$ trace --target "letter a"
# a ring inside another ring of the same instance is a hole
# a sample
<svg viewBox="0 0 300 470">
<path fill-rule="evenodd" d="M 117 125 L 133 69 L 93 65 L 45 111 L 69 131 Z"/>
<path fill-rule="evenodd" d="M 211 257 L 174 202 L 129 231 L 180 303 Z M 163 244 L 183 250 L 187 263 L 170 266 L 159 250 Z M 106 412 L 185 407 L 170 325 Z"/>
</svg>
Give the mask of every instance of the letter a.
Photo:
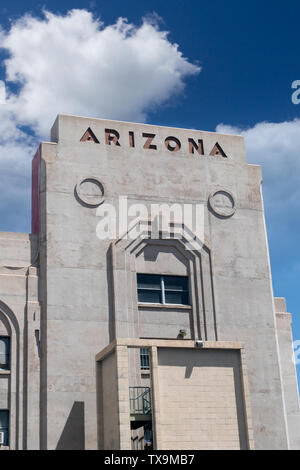
<svg viewBox="0 0 300 470">
<path fill-rule="evenodd" d="M 87 141 L 97 143 L 99 144 L 99 141 L 91 129 L 92 128 L 88 128 L 81 138 L 80 140 L 81 142 L 85 142 Z"/>
<path fill-rule="evenodd" d="M 209 155 L 213 156 L 217 155 L 221 155 L 222 157 L 227 158 L 227 156 L 221 147 L 217 142 L 211 151 Z"/>
</svg>

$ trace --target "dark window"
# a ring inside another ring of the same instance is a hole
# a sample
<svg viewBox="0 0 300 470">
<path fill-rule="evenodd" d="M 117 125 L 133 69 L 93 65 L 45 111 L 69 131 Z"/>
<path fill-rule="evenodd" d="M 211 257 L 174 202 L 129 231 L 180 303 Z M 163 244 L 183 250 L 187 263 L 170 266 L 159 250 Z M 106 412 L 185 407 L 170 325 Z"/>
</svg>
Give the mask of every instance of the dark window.
<svg viewBox="0 0 300 470">
<path fill-rule="evenodd" d="M 145 450 L 147 450 L 152 449 L 153 439 L 152 426 L 152 422 L 148 422 L 150 423 L 145 424 L 144 429 L 144 436 Z"/>
<path fill-rule="evenodd" d="M 165 304 L 182 304 L 186 305 L 189 304 L 188 277 L 170 276 L 163 276 L 164 289 L 165 299 Z"/>
<path fill-rule="evenodd" d="M 9 446 L 9 411 L 7 410 L 0 410 L 0 444 L 2 441 L 1 445 L 5 446 Z"/>
<path fill-rule="evenodd" d="M 10 365 L 10 337 L 4 336 L 0 336 L 0 369 L 9 369 Z"/>
<path fill-rule="evenodd" d="M 141 370 L 148 370 L 150 369 L 149 364 L 149 353 L 148 348 L 140 348 L 140 362 Z"/>
<path fill-rule="evenodd" d="M 188 277 L 184 276 L 153 275 L 153 274 L 137 274 L 138 300 L 141 303 L 176 304 L 189 305 L 189 298 Z"/>
<path fill-rule="evenodd" d="M 138 291 L 138 301 L 145 303 L 162 303 L 161 276 L 157 275 L 139 274 L 137 275 Z"/>
</svg>

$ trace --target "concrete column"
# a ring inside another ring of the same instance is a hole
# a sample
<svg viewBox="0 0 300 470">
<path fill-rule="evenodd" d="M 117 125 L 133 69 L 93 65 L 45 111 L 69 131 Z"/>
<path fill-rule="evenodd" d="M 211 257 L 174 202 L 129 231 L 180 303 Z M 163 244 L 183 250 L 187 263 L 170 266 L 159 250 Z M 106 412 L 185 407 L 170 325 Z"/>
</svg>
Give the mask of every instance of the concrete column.
<svg viewBox="0 0 300 470">
<path fill-rule="evenodd" d="M 157 347 L 150 347 L 151 372 L 151 385 L 152 407 L 152 423 L 153 427 L 154 449 L 158 450 L 162 448 L 162 437 L 161 433 L 160 410 L 159 388 L 158 371 L 158 362 Z"/>
<path fill-rule="evenodd" d="M 37 301 L 37 295 L 38 281 L 36 268 L 32 267 L 28 268 L 27 287 L 27 295 L 26 316 L 27 324 L 24 326 L 27 333 L 26 342 L 27 340 L 26 351 L 26 359 L 24 375 L 24 412 L 25 416 L 24 429 L 24 448 L 30 450 L 37 450 L 40 446 L 39 437 L 40 391 L 40 307 Z M 24 353 L 25 355 L 25 346 Z"/>
<path fill-rule="evenodd" d="M 118 407 L 119 418 L 120 448 L 120 450 L 131 450 L 131 442 L 130 419 L 130 410 L 129 391 L 128 368 L 128 353 L 127 346 L 116 346 L 117 370 L 117 376 L 118 398 L 119 409 Z"/>
<path fill-rule="evenodd" d="M 254 437 L 252 421 L 251 412 L 250 396 L 248 380 L 248 375 L 246 363 L 245 349 L 243 347 L 241 350 L 241 382 L 243 391 L 244 399 L 245 426 L 247 434 L 248 440 L 248 450 L 255 450 L 254 441 Z"/>
</svg>

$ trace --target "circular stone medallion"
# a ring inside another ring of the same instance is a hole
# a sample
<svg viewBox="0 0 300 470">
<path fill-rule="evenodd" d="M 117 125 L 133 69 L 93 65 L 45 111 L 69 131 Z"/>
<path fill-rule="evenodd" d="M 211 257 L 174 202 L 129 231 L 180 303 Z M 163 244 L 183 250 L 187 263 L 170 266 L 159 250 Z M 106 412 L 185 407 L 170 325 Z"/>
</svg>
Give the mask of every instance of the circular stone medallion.
<svg viewBox="0 0 300 470">
<path fill-rule="evenodd" d="M 228 191 L 223 190 L 219 189 L 212 192 L 209 197 L 208 201 L 210 207 L 215 214 L 224 218 L 231 217 L 235 213 L 236 207 L 235 199 L 233 195 Z"/>
<path fill-rule="evenodd" d="M 104 187 L 102 183 L 95 177 L 91 176 L 87 176 L 82 179 L 76 184 L 75 189 L 76 194 L 79 200 L 87 206 L 90 207 L 96 207 L 100 205 L 104 200 Z"/>
</svg>

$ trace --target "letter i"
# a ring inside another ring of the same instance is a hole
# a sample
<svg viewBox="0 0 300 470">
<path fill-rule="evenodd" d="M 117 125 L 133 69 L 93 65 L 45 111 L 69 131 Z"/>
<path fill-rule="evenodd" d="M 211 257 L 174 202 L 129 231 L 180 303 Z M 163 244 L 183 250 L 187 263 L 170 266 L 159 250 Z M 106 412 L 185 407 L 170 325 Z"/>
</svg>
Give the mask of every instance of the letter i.
<svg viewBox="0 0 300 470">
<path fill-rule="evenodd" d="M 129 143 L 130 147 L 135 147 L 134 133 L 133 131 L 129 131 Z"/>
</svg>

